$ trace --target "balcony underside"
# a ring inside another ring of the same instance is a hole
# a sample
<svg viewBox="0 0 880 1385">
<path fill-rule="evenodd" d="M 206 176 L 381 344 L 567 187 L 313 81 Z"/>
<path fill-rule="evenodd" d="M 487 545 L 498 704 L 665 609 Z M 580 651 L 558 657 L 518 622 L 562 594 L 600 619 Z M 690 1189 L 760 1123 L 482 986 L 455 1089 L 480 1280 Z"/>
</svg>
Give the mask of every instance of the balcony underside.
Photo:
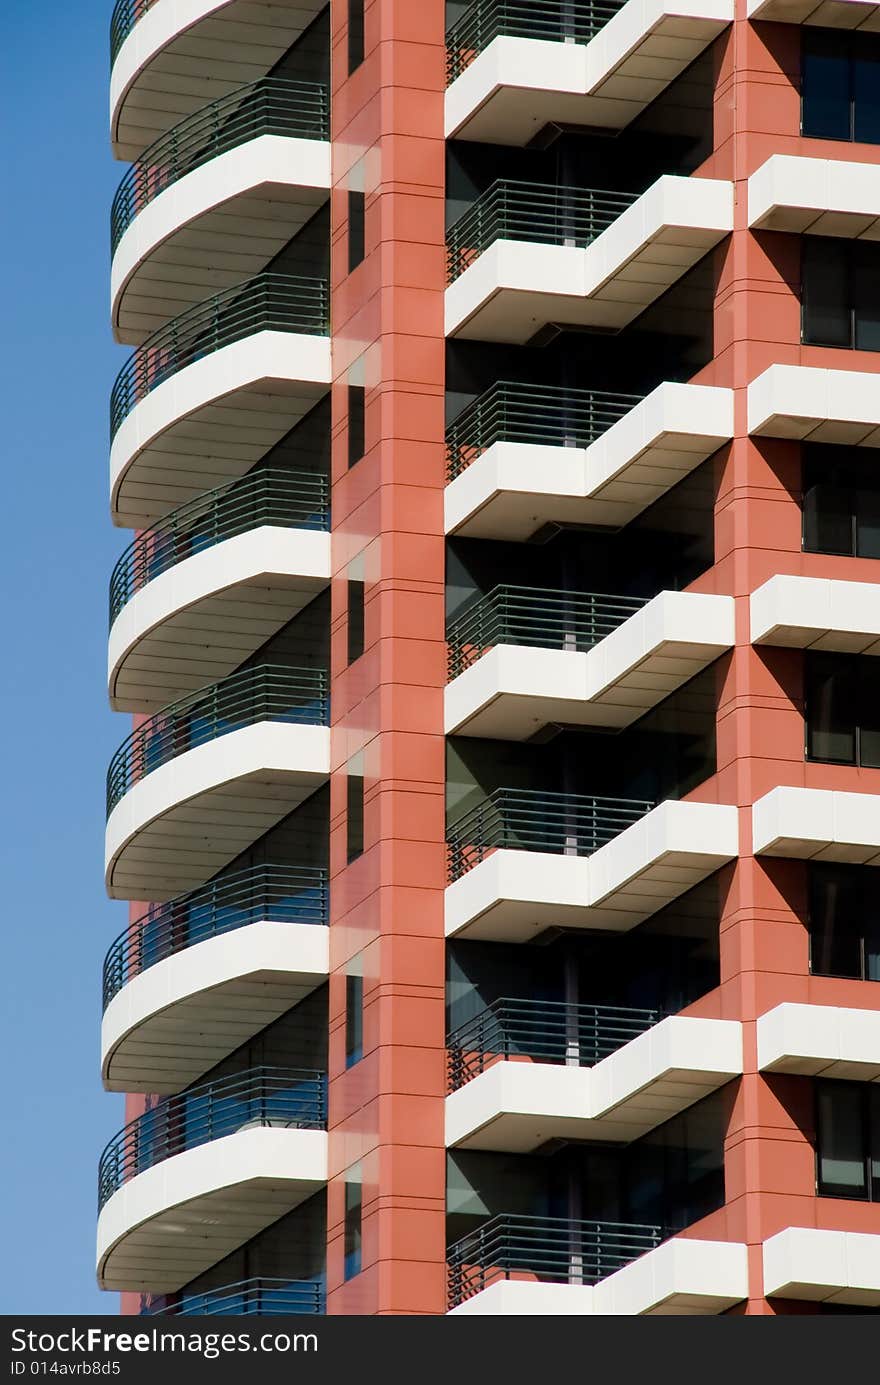
<svg viewBox="0 0 880 1385">
<path fill-rule="evenodd" d="M 496 850 L 447 888 L 445 901 L 446 935 L 491 941 L 531 942 L 548 927 L 593 928 L 624 932 L 656 913 L 737 855 L 737 810 L 729 805 L 688 802 L 664 802 L 588 857 L 505 849 Z"/>
<path fill-rule="evenodd" d="M 524 541 L 548 523 L 594 524 L 620 527 L 635 518 L 715 452 L 733 433 L 733 392 L 722 388 L 664 382 L 586 449 L 502 441 L 493 443 L 445 488 L 445 532 L 459 536 Z"/>
<path fill-rule="evenodd" d="M 551 1140 L 593 1140 L 629 1143 L 686 1109 L 742 1072 L 742 1040 L 739 1022 L 673 1016 L 664 1020 L 591 1068 L 505 1060 L 494 1064 L 446 1098 L 446 1143 L 450 1147 L 530 1154 Z"/>
<path fill-rule="evenodd" d="M 300 1001 L 327 978 L 329 968 L 328 929 L 318 924 L 257 922 L 188 947 L 150 967 L 128 982 L 109 1004 L 102 1023 L 102 1075 L 105 1088 L 114 1091 L 166 1094 L 179 1092 Z"/>
<path fill-rule="evenodd" d="M 615 130 L 624 128 L 674 81 L 734 18 L 730 0 L 684 0 L 672 9 L 667 0 L 629 1 L 587 45 L 499 35 L 446 90 L 446 137 L 489 143 L 524 146 L 548 124 L 591 126 Z"/>
<path fill-rule="evenodd" d="M 756 855 L 841 863 L 880 864 L 880 795 L 786 786 L 778 786 L 756 801 L 752 810 L 753 849 Z"/>
<path fill-rule="evenodd" d="M 445 692 L 446 733 L 494 739 L 525 740 L 550 723 L 622 729 L 633 722 L 725 652 L 734 644 L 734 607 L 732 598 L 694 593 L 664 592 L 586 652 L 501 645 L 491 649 L 450 683 Z"/>
<path fill-rule="evenodd" d="M 161 902 L 202 885 L 308 797 L 329 778 L 329 732 L 326 727 L 262 722 L 231 732 L 181 754 L 135 783 L 111 812 L 106 829 L 106 884 L 110 897 Z"/>
<path fill-rule="evenodd" d="M 245 1129 L 176 1155 L 134 1177 L 109 1199 L 101 1212 L 98 1225 L 98 1283 L 103 1289 L 163 1293 L 175 1292 L 323 1187 L 327 1177 L 327 1136 L 321 1131 L 265 1127 Z"/>
<path fill-rule="evenodd" d="M 330 539 L 327 533 L 263 525 L 189 557 L 150 582 L 125 605 L 111 628 L 109 647 L 109 693 L 114 711 L 157 711 L 184 694 L 220 681 L 236 669 L 330 583 Z"/>
<path fill-rule="evenodd" d="M 126 230 L 114 254 L 111 271 L 111 310 L 116 340 L 135 345 L 187 309 L 224 290 L 232 288 L 262 271 L 330 195 L 330 145 L 322 141 L 263 135 L 210 160 L 176 182 L 146 206 Z"/>
<path fill-rule="evenodd" d="M 868 32 L 880 32 L 880 7 L 872 0 L 747 0 L 747 15 L 750 20 L 775 21 L 791 24 L 804 24 L 849 30 L 862 29 Z"/>
<path fill-rule="evenodd" d="M 877 241 L 880 237 L 880 168 L 869 164 L 776 154 L 770 157 L 750 178 L 748 184 L 749 225 L 754 229 Z"/>
<path fill-rule="evenodd" d="M 813 1228 L 790 1227 L 765 1240 L 763 1248 L 764 1293 L 769 1296 L 853 1306 L 880 1307 L 880 1235 Z"/>
<path fill-rule="evenodd" d="M 880 394 L 876 387 L 876 376 L 871 373 L 776 364 L 768 368 L 748 385 L 748 428 L 751 435 L 853 446 L 880 447 Z"/>
<path fill-rule="evenodd" d="M 611 329 L 623 328 L 685 274 L 732 230 L 733 203 L 731 183 L 717 180 L 663 176 L 586 247 L 541 244 L 520 240 L 495 240 L 446 290 L 446 335 L 463 339 L 526 344 L 548 323 Z"/>
<path fill-rule="evenodd" d="M 750 599 L 752 644 L 844 653 L 880 654 L 880 586 L 874 583 L 845 581 L 832 579 L 777 575 L 753 592 Z"/>
<path fill-rule="evenodd" d="M 880 1011 L 807 1004 L 783 1003 L 759 1017 L 757 1025 L 758 1066 L 760 1071 L 868 1082 L 880 1080 Z"/>
<path fill-rule="evenodd" d="M 279 4 L 277 0 L 176 0 L 156 0 L 151 9 L 138 20 L 120 48 L 111 72 L 111 135 L 115 157 L 132 161 L 155 137 L 178 123 L 180 119 L 234 90 L 267 75 L 300 34 L 323 8 L 323 0 L 302 0 Z"/>
<path fill-rule="evenodd" d="M 331 375 L 329 338 L 290 332 L 260 331 L 187 365 L 144 397 L 123 421 L 112 443 L 110 461 L 113 522 L 139 530 L 192 498 L 240 478 L 270 451 L 329 389 Z"/>
<path fill-rule="evenodd" d="M 735 1243 L 703 1241 L 679 1236 L 657 1247 L 593 1286 L 546 1283 L 526 1279 L 498 1280 L 451 1311 L 454 1316 L 541 1316 L 719 1315 L 748 1297 L 747 1246 Z"/>
</svg>

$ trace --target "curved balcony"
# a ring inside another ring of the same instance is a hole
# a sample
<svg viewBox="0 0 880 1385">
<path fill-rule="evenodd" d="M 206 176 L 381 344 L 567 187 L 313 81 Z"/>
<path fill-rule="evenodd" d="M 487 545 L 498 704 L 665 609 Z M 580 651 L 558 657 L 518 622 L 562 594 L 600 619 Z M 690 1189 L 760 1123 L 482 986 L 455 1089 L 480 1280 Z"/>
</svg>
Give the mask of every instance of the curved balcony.
<svg viewBox="0 0 880 1385">
<path fill-rule="evenodd" d="M 118 375 L 112 391 L 110 412 L 112 512 L 115 523 L 141 529 L 178 505 L 241 477 L 272 449 L 329 389 L 330 380 L 329 297 L 327 281 L 265 272 L 194 307 L 159 330 L 134 352 Z"/>
<path fill-rule="evenodd" d="M 111 89 L 111 138 L 117 159 L 134 159 L 155 137 L 204 104 L 250 82 L 265 77 L 324 6 L 321 0 L 296 0 L 296 4 L 265 0 L 140 0 L 116 0 L 110 27 Z"/>
<path fill-rule="evenodd" d="M 549 124 L 587 126 L 618 130 L 626 126 L 688 67 L 734 17 L 731 0 L 628 0 L 476 0 L 447 31 L 447 84 L 445 119 L 447 137 L 523 147 Z"/>
<path fill-rule="evenodd" d="M 493 1217 L 451 1246 L 447 1252 L 449 1311 L 479 1315 L 716 1315 L 746 1298 L 749 1291 L 746 1245 L 675 1237 L 673 1230 L 650 1224 L 599 1222 L 501 1213 Z"/>
<path fill-rule="evenodd" d="M 106 883 L 111 897 L 163 901 L 203 885 L 319 787 L 329 776 L 329 703 L 326 674 L 322 670 L 264 665 L 239 671 L 215 686 L 183 699 L 139 724 L 112 758 L 107 778 Z"/>
<path fill-rule="evenodd" d="M 548 323 L 615 330 L 624 327 L 683 276 L 733 229 L 733 185 L 727 181 L 664 175 L 641 194 L 497 180 L 447 232 L 446 332 L 451 337 L 525 345 Z"/>
<path fill-rule="evenodd" d="M 325 980 L 329 971 L 327 870 L 285 865 L 260 865 L 222 877 L 204 888 L 152 908 L 126 928 L 108 950 L 103 970 L 102 1076 L 106 1089 L 166 1094 L 181 1090 L 297 1003 Z"/>
<path fill-rule="evenodd" d="M 163 1299 L 141 1309 L 141 1316 L 202 1316 L 217 1315 L 226 1316 L 255 1315 L 259 1316 L 324 1314 L 326 1299 L 325 1285 L 322 1279 L 291 1281 L 280 1278 L 261 1277 L 249 1279 L 200 1293 L 183 1292 L 167 1301 Z"/>
<path fill-rule="evenodd" d="M 501 787 L 447 828 L 449 879 L 445 898 L 446 934 L 493 941 L 533 941 L 548 927 L 594 928 L 625 932 L 660 910 L 738 854 L 738 812 L 733 806 L 685 800 L 653 804 L 647 800 L 618 799 Z"/>
<path fill-rule="evenodd" d="M 733 435 L 733 392 L 722 388 L 664 382 L 643 399 L 637 395 L 500 381 L 464 409 L 447 429 L 446 531 L 461 536 L 524 541 L 548 523 L 624 526 L 689 474 Z"/>
<path fill-rule="evenodd" d="M 497 586 L 450 624 L 448 635 L 450 682 L 445 694 L 446 734 L 524 741 L 550 722 L 620 729 L 632 723 L 715 660 L 735 643 L 733 598 L 699 593 L 667 591 L 649 599 L 509 586 Z"/>
<path fill-rule="evenodd" d="M 329 93 L 323 85 L 271 77 L 248 85 L 199 110 L 154 142 L 123 177 L 113 202 L 111 217 L 111 293 L 113 326 L 118 340 L 135 344 L 212 291 L 229 288 L 266 267 L 329 196 Z"/>
<path fill-rule="evenodd" d="M 266 468 L 186 504 L 138 536 L 117 561 L 110 583 L 109 694 L 115 711 L 152 711 L 182 695 L 225 677 L 259 649 L 330 582 L 329 483 L 323 474 Z M 218 629 L 223 631 L 222 643 L 215 638 Z"/>
<path fill-rule="evenodd" d="M 100 1287 L 160 1293 L 174 1292 L 302 1202 L 326 1181 L 326 1075 L 309 1070 L 266 1067 L 211 1082 L 160 1102 L 126 1126 L 104 1149 L 98 1169 L 98 1272 Z"/>
</svg>

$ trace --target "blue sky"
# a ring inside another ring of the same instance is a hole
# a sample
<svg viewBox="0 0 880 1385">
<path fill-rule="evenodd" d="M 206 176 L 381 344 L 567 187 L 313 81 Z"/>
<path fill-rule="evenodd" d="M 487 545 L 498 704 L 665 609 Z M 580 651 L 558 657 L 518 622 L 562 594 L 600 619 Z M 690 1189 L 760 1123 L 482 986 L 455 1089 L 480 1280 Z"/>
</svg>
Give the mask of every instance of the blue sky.
<svg viewBox="0 0 880 1385">
<path fill-rule="evenodd" d="M 108 325 L 108 208 L 123 167 L 112 162 L 107 136 L 108 30 L 111 0 L 42 0 L 4 6 L 0 89 L 4 330 L 0 338 L 3 514 L 0 596 L 5 667 L 0 678 L 2 913 L 0 996 L 5 1055 L 0 1147 L 4 1253 L 0 1260 L 0 1314 L 116 1312 L 117 1298 L 97 1292 L 94 1274 L 96 1167 L 101 1147 L 123 1120 L 121 1098 L 102 1093 L 99 1076 L 100 966 L 107 945 L 125 925 L 125 905 L 106 900 L 102 884 L 103 776 L 109 754 L 126 732 L 126 719 L 108 712 L 105 690 L 107 583 L 112 564 L 129 536 L 109 524 L 107 490 L 107 419 L 109 387 L 125 353 L 113 344 Z"/>
</svg>

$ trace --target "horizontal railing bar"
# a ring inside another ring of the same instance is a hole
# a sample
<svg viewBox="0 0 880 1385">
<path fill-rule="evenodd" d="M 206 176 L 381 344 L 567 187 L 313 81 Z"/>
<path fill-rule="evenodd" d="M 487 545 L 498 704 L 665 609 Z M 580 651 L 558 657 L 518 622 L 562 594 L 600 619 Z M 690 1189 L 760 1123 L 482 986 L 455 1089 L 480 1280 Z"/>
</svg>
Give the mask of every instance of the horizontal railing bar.
<svg viewBox="0 0 880 1385">
<path fill-rule="evenodd" d="M 175 509 L 150 528 L 141 531 L 117 561 L 110 579 L 109 616 L 111 625 L 131 597 L 151 581 L 186 558 L 231 537 L 265 524 L 325 531 L 329 528 L 330 487 L 328 477 L 322 473 L 275 469 L 266 469 L 248 474 L 238 482 L 215 489 Z"/>
<path fill-rule="evenodd" d="M 128 982 L 161 961 L 203 941 L 259 921 L 327 925 L 329 909 L 329 885 L 327 869 L 318 867 L 263 864 L 240 870 L 168 902 L 154 905 L 125 929 L 109 947 L 103 966 L 103 1001 L 104 1009 Z"/>
<path fill-rule="evenodd" d="M 446 39 L 447 57 L 446 84 L 451 84 L 494 39 L 502 35 L 551 41 L 571 41 L 585 43 L 595 36 L 622 6 L 625 0 L 477 0 L 448 29 Z"/>
<path fill-rule="evenodd" d="M 172 704 L 139 725 L 120 746 L 112 758 L 107 773 L 107 816 L 131 786 L 145 775 L 189 749 L 259 721 L 277 721 L 326 726 L 329 720 L 329 678 L 323 669 L 260 665 L 235 673 Z"/>
<path fill-rule="evenodd" d="M 327 280 L 265 271 L 194 306 L 154 332 L 129 358 L 118 374 L 111 393 L 110 410 L 111 439 L 134 407 L 154 389 L 191 363 L 246 337 L 262 330 L 290 331 L 310 335 L 327 335 L 329 328 L 329 290 Z"/>
<path fill-rule="evenodd" d="M 189 1293 L 185 1290 L 180 1291 L 174 1304 L 155 1304 L 141 1310 L 141 1315 L 164 1315 L 187 1316 L 220 1314 L 241 1315 L 319 1314 L 325 1312 L 325 1289 L 322 1279 L 304 1280 L 289 1280 L 279 1277 L 261 1277 L 241 1281 L 199 1293 Z"/>
<path fill-rule="evenodd" d="M 252 1124 L 318 1129 L 326 1125 L 326 1074 L 315 1070 L 277 1067 L 259 1067 L 240 1074 L 214 1080 L 165 1099 L 130 1122 L 106 1145 L 99 1162 L 99 1209 L 127 1180 L 174 1155 L 232 1133 Z"/>
</svg>

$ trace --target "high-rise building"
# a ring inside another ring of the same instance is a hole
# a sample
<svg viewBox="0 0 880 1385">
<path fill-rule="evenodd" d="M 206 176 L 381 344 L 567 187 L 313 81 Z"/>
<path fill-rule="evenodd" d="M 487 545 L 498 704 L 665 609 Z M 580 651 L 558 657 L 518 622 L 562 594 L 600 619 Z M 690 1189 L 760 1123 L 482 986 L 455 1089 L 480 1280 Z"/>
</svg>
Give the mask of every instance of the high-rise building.
<svg viewBox="0 0 880 1385">
<path fill-rule="evenodd" d="M 106 881 L 130 918 L 105 960 L 102 1068 L 106 1088 L 127 1093 L 127 1124 L 101 1156 L 97 1276 L 130 1313 L 524 1314 L 808 1314 L 880 1307 L 880 218 L 880 5 L 858 0 L 473 0 L 118 0 L 112 22 L 111 129 L 115 153 L 129 164 L 112 208 L 112 329 L 132 351 L 112 391 L 112 520 L 135 533 L 110 582 L 109 694 L 134 725 L 109 767 Z"/>
</svg>

